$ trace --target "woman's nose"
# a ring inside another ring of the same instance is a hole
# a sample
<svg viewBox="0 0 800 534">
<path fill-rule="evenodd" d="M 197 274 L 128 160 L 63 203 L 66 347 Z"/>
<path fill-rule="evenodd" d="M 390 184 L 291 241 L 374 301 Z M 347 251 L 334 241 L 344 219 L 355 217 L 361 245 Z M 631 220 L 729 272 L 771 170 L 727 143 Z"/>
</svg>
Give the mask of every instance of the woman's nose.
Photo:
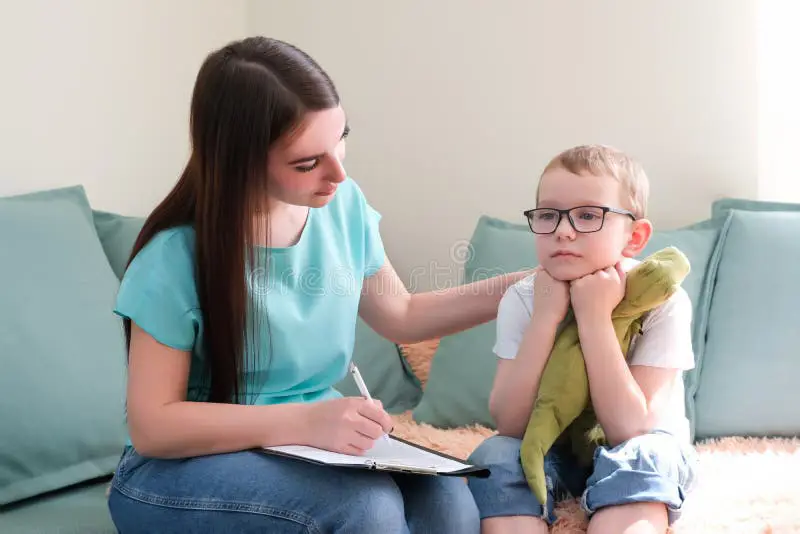
<svg viewBox="0 0 800 534">
<path fill-rule="evenodd" d="M 329 181 L 336 183 L 340 183 L 345 180 L 347 174 L 339 158 L 331 158 L 332 163 L 330 167 L 331 167 L 327 177 Z"/>
</svg>

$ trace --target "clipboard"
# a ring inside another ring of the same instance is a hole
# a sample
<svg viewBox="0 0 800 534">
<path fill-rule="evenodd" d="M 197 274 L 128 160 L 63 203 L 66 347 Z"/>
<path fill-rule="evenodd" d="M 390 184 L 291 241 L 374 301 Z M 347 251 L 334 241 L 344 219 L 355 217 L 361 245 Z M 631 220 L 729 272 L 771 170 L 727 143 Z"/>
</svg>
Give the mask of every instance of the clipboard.
<svg viewBox="0 0 800 534">
<path fill-rule="evenodd" d="M 305 461 L 316 464 L 335 467 L 363 469 L 434 476 L 472 476 L 484 479 L 490 475 L 490 469 L 469 464 L 453 457 L 413 443 L 397 437 L 389 435 L 389 441 L 377 440 L 373 448 L 361 455 L 351 455 L 333 452 L 303 445 L 294 445 L 276 446 L 256 449 L 260 452 Z"/>
</svg>

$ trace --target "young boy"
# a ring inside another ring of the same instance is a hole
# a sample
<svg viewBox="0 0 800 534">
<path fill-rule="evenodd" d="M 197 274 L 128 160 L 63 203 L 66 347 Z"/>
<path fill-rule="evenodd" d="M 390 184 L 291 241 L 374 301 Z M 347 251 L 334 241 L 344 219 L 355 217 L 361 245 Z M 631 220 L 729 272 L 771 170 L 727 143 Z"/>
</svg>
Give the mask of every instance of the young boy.
<svg viewBox="0 0 800 534">
<path fill-rule="evenodd" d="M 546 533 L 554 518 L 554 502 L 577 496 L 590 517 L 589 533 L 665 532 L 676 519 L 695 478 L 694 455 L 685 414 L 682 373 L 695 365 L 691 337 L 692 303 L 682 288 L 666 303 L 646 314 L 641 333 L 633 339 L 626 361 L 612 327 L 611 312 L 624 296 L 626 271 L 635 266 L 653 231 L 645 216 L 649 180 L 639 164 L 621 152 L 605 146 L 577 146 L 558 155 L 545 168 L 538 187 L 536 209 L 525 212 L 535 239 L 540 270 L 509 288 L 499 304 L 495 352 L 499 359 L 489 407 L 499 433 L 483 442 L 470 457 L 471 462 L 491 467 L 492 473 L 488 479 L 469 478 L 469 485 L 479 508 L 483 533 Z M 520 461 L 520 447 L 544 368 L 555 339 L 557 327 L 572 305 L 589 381 L 591 402 L 609 445 L 596 449 L 592 466 L 581 468 L 565 443 L 554 444 L 544 461 L 548 492 L 548 508 L 544 510 L 528 486 Z"/>
</svg>

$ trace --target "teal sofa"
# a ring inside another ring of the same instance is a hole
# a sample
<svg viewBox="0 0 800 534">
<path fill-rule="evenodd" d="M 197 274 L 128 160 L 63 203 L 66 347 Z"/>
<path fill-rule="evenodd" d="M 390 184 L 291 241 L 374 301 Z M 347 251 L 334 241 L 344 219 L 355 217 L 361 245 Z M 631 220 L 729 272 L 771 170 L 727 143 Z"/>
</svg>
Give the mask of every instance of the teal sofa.
<svg viewBox="0 0 800 534">
<path fill-rule="evenodd" d="M 124 417 L 125 355 L 121 323 L 111 310 L 131 247 L 143 220 L 93 209 L 83 188 L 75 186 L 0 198 L 0 533 L 90 533 L 115 532 L 104 500 L 107 486 L 126 438 Z M 695 440 L 726 436 L 795 436 L 800 430 L 800 387 L 800 328 L 793 314 L 800 295 L 797 267 L 800 262 L 800 205 L 725 199 L 712 204 L 708 218 L 688 227 L 656 232 L 646 253 L 671 244 L 686 252 L 694 268 L 685 285 L 694 303 L 693 335 L 697 366 L 686 374 L 687 408 Z M 354 356 L 371 391 L 393 413 L 411 412 L 415 420 L 446 428 L 475 423 L 494 426 L 486 407 L 494 370 L 493 321 L 440 340 L 424 390 L 404 358 L 402 349 L 358 322 Z M 462 278 L 462 282 L 536 265 L 532 236 L 525 225 L 484 216 L 476 224 Z M 351 379 L 344 377 L 337 387 L 346 395 L 359 394 Z"/>
</svg>

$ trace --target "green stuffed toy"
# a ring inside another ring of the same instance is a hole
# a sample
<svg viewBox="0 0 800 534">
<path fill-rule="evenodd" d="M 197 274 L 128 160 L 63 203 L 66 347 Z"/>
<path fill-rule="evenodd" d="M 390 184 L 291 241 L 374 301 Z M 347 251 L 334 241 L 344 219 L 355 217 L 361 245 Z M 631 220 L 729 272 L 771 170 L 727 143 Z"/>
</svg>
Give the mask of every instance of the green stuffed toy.
<svg viewBox="0 0 800 534">
<path fill-rule="evenodd" d="M 543 458 L 558 439 L 570 439 L 573 450 L 581 463 L 590 464 L 594 449 L 605 442 L 605 436 L 591 408 L 588 378 L 579 341 L 577 326 L 571 308 L 562 324 L 541 378 L 537 397 L 521 444 L 521 461 L 528 484 L 540 503 L 545 506 L 547 497 Z M 690 269 L 688 258 L 676 248 L 668 247 L 650 255 L 626 274 L 626 294 L 612 313 L 612 322 L 623 353 L 627 354 L 633 335 L 639 332 L 646 313 L 665 302 L 677 291 Z"/>
</svg>

